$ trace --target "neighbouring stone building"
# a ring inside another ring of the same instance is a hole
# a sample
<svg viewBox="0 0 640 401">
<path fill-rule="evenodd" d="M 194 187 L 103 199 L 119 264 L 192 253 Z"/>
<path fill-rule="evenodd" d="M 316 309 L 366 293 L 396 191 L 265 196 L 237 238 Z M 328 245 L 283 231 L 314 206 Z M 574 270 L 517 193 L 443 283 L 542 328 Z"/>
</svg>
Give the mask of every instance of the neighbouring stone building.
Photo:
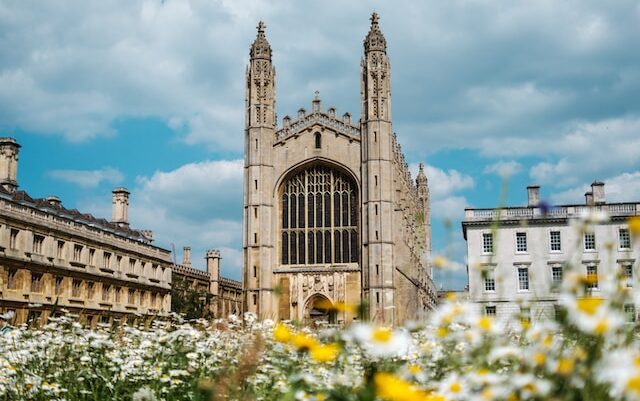
<svg viewBox="0 0 640 401">
<path fill-rule="evenodd" d="M 638 242 L 632 240 L 627 223 L 629 217 L 640 215 L 640 202 L 624 203 L 605 203 L 604 182 L 594 182 L 586 194 L 584 204 L 561 205 L 548 209 L 547 205 L 540 205 L 539 186 L 528 186 L 528 205 L 524 207 L 508 207 L 497 209 L 466 209 L 462 227 L 467 244 L 469 287 L 469 299 L 477 305 L 479 313 L 501 317 L 519 313 L 532 319 L 552 318 L 560 311 L 559 300 L 559 287 L 563 277 L 565 262 L 576 261 L 590 282 L 590 289 L 595 296 L 600 292 L 600 280 L 605 275 L 624 275 L 628 287 L 635 288 L 639 285 L 637 268 L 640 251 Z M 582 233 L 570 225 L 572 221 L 591 211 L 604 212 L 609 215 L 609 221 L 596 224 L 592 232 Z M 636 305 L 625 305 L 629 320 L 636 320 Z"/>
<path fill-rule="evenodd" d="M 191 289 L 194 289 L 203 294 L 209 294 L 211 298 L 202 300 L 211 317 L 225 318 L 231 314 L 238 315 L 242 313 L 242 303 L 243 299 L 242 282 L 220 276 L 220 268 L 221 254 L 219 250 L 208 250 L 205 257 L 206 263 L 206 271 L 199 269 L 193 267 L 191 263 L 191 251 L 190 247 L 183 247 L 183 264 L 177 264 L 173 266 L 172 275 L 172 282 L 174 286 L 181 281 L 186 282 Z"/>
<path fill-rule="evenodd" d="M 13 138 L 0 138 L 0 310 L 16 312 L 13 324 L 21 324 L 26 322 L 43 323 L 51 313 L 57 313 L 64 309 L 80 315 L 81 321 L 90 324 L 111 322 L 115 317 L 122 322 L 137 323 L 168 314 L 170 306 L 171 266 L 170 251 L 153 245 L 151 231 L 131 229 L 128 222 L 128 190 L 119 187 L 113 191 L 113 217 L 110 222 L 63 206 L 59 198 L 52 196 L 42 199 L 34 199 L 25 192 L 18 190 L 17 174 L 19 145 Z"/>
<path fill-rule="evenodd" d="M 250 50 L 250 60 L 246 74 L 246 109 L 243 234 L 245 309 L 266 318 L 306 321 L 328 318 L 322 305 L 341 303 L 368 303 L 370 319 L 388 324 L 400 324 L 408 319 L 418 318 L 435 305 L 437 294 L 432 283 L 428 258 L 430 251 L 430 217 L 428 184 L 422 168 L 415 182 L 412 178 L 392 126 L 390 62 L 386 52 L 386 41 L 379 27 L 378 15 L 371 17 L 371 28 L 364 41 L 364 54 L 361 64 L 361 119 L 354 121 L 348 112 L 339 117 L 333 107 L 324 109 L 317 92 L 309 111 L 301 108 L 293 118 L 285 116 L 280 127 L 276 119 L 275 70 L 263 23 L 258 24 L 258 34 Z M 337 315 L 337 324 L 351 321 L 355 316 L 347 311 Z"/>
</svg>

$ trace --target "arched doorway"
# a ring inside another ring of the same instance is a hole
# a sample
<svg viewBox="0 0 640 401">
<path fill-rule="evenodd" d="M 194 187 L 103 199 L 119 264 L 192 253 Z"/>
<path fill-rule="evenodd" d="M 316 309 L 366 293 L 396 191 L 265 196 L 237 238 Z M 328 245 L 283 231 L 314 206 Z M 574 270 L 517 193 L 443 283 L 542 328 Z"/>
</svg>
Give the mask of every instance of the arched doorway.
<svg viewBox="0 0 640 401">
<path fill-rule="evenodd" d="M 335 323 L 335 314 L 332 302 L 325 296 L 321 294 L 315 294 L 309 298 L 305 306 L 303 320 L 305 324 Z"/>
</svg>

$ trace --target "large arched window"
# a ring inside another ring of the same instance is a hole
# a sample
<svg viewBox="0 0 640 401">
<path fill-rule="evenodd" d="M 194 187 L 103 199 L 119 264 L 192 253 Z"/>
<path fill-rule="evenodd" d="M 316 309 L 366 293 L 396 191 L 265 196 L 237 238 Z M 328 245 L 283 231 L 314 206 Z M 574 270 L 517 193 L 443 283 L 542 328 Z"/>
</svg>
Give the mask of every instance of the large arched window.
<svg viewBox="0 0 640 401">
<path fill-rule="evenodd" d="M 356 184 L 347 175 L 323 165 L 314 165 L 297 173 L 284 182 L 281 193 L 281 264 L 286 265 L 305 265 L 359 262 L 358 224 L 358 200 Z"/>
</svg>

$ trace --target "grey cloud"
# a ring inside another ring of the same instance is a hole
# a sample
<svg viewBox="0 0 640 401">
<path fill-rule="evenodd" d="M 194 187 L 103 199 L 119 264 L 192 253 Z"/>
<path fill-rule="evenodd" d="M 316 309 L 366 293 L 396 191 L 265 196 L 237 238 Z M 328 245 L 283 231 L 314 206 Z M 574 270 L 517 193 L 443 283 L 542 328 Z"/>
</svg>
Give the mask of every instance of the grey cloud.
<svg viewBox="0 0 640 401">
<path fill-rule="evenodd" d="M 114 184 L 118 184 L 122 182 L 125 176 L 118 170 L 110 167 L 106 167 L 98 170 L 53 170 L 48 172 L 47 175 L 52 178 L 74 184 L 84 188 L 92 188 L 97 187 L 102 181 Z"/>
</svg>

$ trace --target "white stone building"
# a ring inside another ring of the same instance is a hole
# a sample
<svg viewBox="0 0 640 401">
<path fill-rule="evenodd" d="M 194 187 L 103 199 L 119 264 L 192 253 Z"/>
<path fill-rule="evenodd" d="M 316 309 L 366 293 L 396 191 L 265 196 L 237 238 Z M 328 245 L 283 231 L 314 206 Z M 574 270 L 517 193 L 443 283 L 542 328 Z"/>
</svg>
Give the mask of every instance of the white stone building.
<svg viewBox="0 0 640 401">
<path fill-rule="evenodd" d="M 577 260 L 586 276 L 592 279 L 592 294 L 599 294 L 598 284 L 606 274 L 622 274 L 626 276 L 629 286 L 638 287 L 638 263 L 640 252 L 637 242 L 632 241 L 627 224 L 629 217 L 640 215 L 640 202 L 626 203 L 605 203 L 604 182 L 593 182 L 590 192 L 585 193 L 585 204 L 561 205 L 550 208 L 540 203 L 539 186 L 528 186 L 528 205 L 524 207 L 507 207 L 499 209 L 466 209 L 462 227 L 467 244 L 469 288 L 469 299 L 478 305 L 478 312 L 499 317 L 517 313 L 536 319 L 553 317 L 559 310 L 558 291 L 566 261 Z M 570 225 L 572 221 L 591 211 L 603 211 L 610 216 L 609 222 L 595 225 L 594 231 L 583 234 Z M 635 319 L 635 306 L 628 304 L 625 308 L 630 319 Z"/>
<path fill-rule="evenodd" d="M 427 257 L 430 247 L 429 198 L 427 180 L 423 171 L 413 180 L 392 127 L 390 62 L 386 52 L 386 41 L 379 27 L 378 18 L 374 13 L 369 33 L 364 40 L 364 53 L 361 63 L 361 118 L 354 122 L 348 112 L 339 117 L 334 107 L 324 109 L 318 95 L 312 102 L 311 110 L 299 109 L 295 117 L 284 116 L 281 127 L 276 122 L 275 68 L 263 24 L 259 24 L 257 37 L 251 47 L 246 77 L 246 110 L 243 232 L 245 309 L 264 318 L 304 320 L 325 318 L 319 305 L 366 302 L 370 307 L 370 319 L 391 324 L 399 324 L 432 307 L 436 299 Z M 337 323 L 351 321 L 355 315 L 341 312 Z"/>
</svg>

